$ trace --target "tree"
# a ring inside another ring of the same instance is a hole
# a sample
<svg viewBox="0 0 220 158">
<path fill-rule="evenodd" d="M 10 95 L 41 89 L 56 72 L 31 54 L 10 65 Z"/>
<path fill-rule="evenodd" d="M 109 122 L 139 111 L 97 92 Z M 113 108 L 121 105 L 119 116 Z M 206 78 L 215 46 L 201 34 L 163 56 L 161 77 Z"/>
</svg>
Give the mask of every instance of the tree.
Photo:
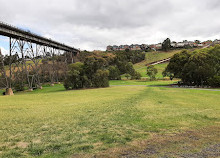
<svg viewBox="0 0 220 158">
<path fill-rule="evenodd" d="M 125 74 L 125 76 L 128 80 L 131 76 L 130 74 Z"/>
<path fill-rule="evenodd" d="M 176 54 L 171 58 L 170 62 L 163 73 L 164 76 L 168 76 L 174 78 L 179 78 L 181 79 L 183 84 L 188 85 L 197 86 L 212 85 L 210 86 L 218 85 L 219 80 L 218 76 L 220 76 L 220 46 L 217 46 L 213 47 L 204 49 L 200 49 L 192 52 L 188 51 L 185 50 L 180 53 Z"/>
<path fill-rule="evenodd" d="M 79 62 L 78 63 L 70 64 L 68 70 L 69 68 L 68 74 L 67 72 L 67 76 L 64 82 L 64 87 L 67 89 L 79 89 L 84 87 L 85 79 L 86 79 L 84 75 L 84 64 Z"/>
<path fill-rule="evenodd" d="M 94 75 L 92 83 L 93 83 L 93 87 L 99 88 L 100 87 L 109 87 L 109 79 L 108 81 L 109 71 L 107 70 L 101 70 L 99 69 Z"/>
<path fill-rule="evenodd" d="M 164 76 L 168 76 L 174 78 L 174 77 L 177 78 L 182 78 L 183 76 L 183 72 L 182 74 L 184 66 L 188 61 L 188 59 L 191 55 L 191 53 L 189 51 L 185 50 L 181 51 L 183 52 L 174 55 L 171 59 L 168 65 L 163 73 Z"/>
<path fill-rule="evenodd" d="M 162 44 L 162 50 L 167 51 L 169 51 L 171 47 L 171 42 L 169 38 L 167 38 Z"/>
<path fill-rule="evenodd" d="M 150 80 L 154 80 L 157 78 L 155 77 L 158 72 L 158 70 L 152 65 L 148 67 L 147 68 L 147 74 L 150 78 Z"/>
<path fill-rule="evenodd" d="M 140 80 L 141 78 L 141 74 L 138 72 L 136 70 L 133 76 L 131 76 L 131 80 Z"/>
<path fill-rule="evenodd" d="M 198 40 L 195 40 L 196 45 L 197 44 L 198 44 L 202 43 Z"/>
<path fill-rule="evenodd" d="M 79 63 L 70 64 L 68 68 L 68 72 L 66 78 L 64 82 L 64 87 L 67 89 L 77 89 L 95 87 L 108 87 L 109 85 L 109 79 L 108 81 L 109 72 L 110 71 L 101 69 L 103 66 L 103 60 L 101 59 L 89 58 L 86 63 L 82 63 L 78 62 Z"/>
<path fill-rule="evenodd" d="M 117 66 L 111 66 L 108 68 L 109 72 L 109 79 L 112 80 L 121 80 L 120 71 Z"/>
<path fill-rule="evenodd" d="M 208 82 L 211 87 L 220 87 L 220 76 L 214 76 L 214 77 L 209 79 Z"/>
</svg>

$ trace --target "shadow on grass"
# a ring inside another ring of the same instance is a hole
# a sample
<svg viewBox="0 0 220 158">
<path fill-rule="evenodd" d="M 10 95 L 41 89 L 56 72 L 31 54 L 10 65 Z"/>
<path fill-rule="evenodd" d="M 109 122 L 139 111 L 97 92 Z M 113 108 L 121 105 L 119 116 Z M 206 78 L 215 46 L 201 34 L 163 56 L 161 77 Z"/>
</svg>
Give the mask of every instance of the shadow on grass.
<svg viewBox="0 0 220 158">
<path fill-rule="evenodd" d="M 43 89 L 38 89 L 31 91 L 27 91 L 29 90 L 22 91 L 14 92 L 15 95 L 32 94 L 37 94 L 52 93 L 61 92 L 66 91 L 63 85 L 61 84 L 59 85 L 51 86 L 47 85 L 43 86 Z M 5 92 L 5 90 L 1 89 L 0 92 L 0 96 L 3 96 L 3 92 Z"/>
</svg>

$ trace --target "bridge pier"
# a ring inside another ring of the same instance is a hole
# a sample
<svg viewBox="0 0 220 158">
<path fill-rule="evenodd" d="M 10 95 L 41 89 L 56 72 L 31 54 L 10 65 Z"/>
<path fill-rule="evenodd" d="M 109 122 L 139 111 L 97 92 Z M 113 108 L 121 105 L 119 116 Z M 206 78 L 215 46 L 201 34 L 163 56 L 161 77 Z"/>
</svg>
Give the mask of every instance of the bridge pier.
<svg viewBox="0 0 220 158">
<path fill-rule="evenodd" d="M 78 53 L 79 50 L 61 43 L 40 36 L 32 33 L 29 31 L 25 31 L 16 27 L 0 22 L 0 35 L 9 37 L 9 69 L 7 73 L 5 73 L 4 66 L 3 64 L 1 71 L 1 76 L 4 76 L 7 83 L 4 88 L 7 87 L 7 94 L 12 95 L 13 93 L 12 88 L 16 86 L 21 88 L 26 86 L 31 90 L 35 88 L 39 88 L 42 89 L 42 83 L 47 82 L 50 82 L 53 86 L 55 82 L 58 83 L 60 82 L 61 73 L 66 72 L 68 63 L 74 63 L 74 55 Z M 64 51 L 63 52 L 62 56 L 60 51 Z"/>
</svg>

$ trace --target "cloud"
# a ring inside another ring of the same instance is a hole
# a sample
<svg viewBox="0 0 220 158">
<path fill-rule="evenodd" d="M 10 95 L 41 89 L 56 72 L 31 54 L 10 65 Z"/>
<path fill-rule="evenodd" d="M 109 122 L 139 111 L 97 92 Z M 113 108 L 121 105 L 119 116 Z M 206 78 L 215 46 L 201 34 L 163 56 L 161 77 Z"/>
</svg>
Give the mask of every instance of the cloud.
<svg viewBox="0 0 220 158">
<path fill-rule="evenodd" d="M 2 55 L 4 55 L 9 54 L 8 49 L 7 51 L 4 47 L 0 47 L 0 48 Z"/>
<path fill-rule="evenodd" d="M 196 39 L 203 40 L 207 39 L 220 38 L 220 33 L 219 29 L 220 25 L 219 17 L 220 13 L 220 0 L 132 0 L 50 0 L 0 0 L 0 18 L 4 21 L 22 28 L 27 28 L 30 30 L 43 36 L 49 37 L 56 40 L 78 48 L 91 50 L 98 49 L 102 49 L 104 50 L 107 45 L 112 44 L 153 43 L 162 42 L 165 38 L 169 37 L 173 40 Z"/>
</svg>

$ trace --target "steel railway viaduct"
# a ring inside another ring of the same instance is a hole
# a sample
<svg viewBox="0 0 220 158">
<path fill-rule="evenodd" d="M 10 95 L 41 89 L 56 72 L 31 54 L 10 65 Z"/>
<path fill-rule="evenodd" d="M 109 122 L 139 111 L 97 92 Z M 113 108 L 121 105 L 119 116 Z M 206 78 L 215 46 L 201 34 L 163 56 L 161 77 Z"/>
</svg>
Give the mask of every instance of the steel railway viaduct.
<svg viewBox="0 0 220 158">
<path fill-rule="evenodd" d="M 79 50 L 61 43 L 57 42 L 52 40 L 35 34 L 28 31 L 25 31 L 16 27 L 10 25 L 2 22 L 0 22 L 0 35 L 6 36 L 10 38 L 11 40 L 11 38 L 23 41 L 34 43 L 39 45 L 53 48 L 61 50 L 70 52 L 75 53 L 75 54 L 79 52 Z"/>
<path fill-rule="evenodd" d="M 74 58 L 80 51 L 75 48 L 53 40 L 46 38 L 30 32 L 31 31 L 26 31 L 2 22 L 0 22 L 0 35 L 4 36 L 9 37 L 9 52 L 8 56 L 10 57 L 9 73 L 4 70 L 4 64 L 3 59 L 0 63 L 1 70 L 0 71 L 0 76 L 4 76 L 5 89 L 9 89 L 13 88 L 12 80 L 16 80 L 24 84 L 24 78 L 23 74 L 25 74 L 25 79 L 27 80 L 29 89 L 33 89 L 33 83 L 36 82 L 38 83 L 38 86 L 40 86 L 39 71 L 40 59 L 36 57 L 46 58 L 50 56 L 52 60 L 54 56 L 66 54 L 64 63 L 71 59 L 72 64 L 74 62 Z M 49 82 L 53 83 L 58 80 L 56 77 L 55 62 L 53 59 L 52 63 L 53 63 L 52 67 L 50 71 L 51 81 Z M 13 59 L 16 55 L 19 58 L 19 62 L 13 62 Z M 32 65 L 28 64 L 27 58 L 32 61 Z M 22 75 L 18 75 L 19 71 Z M 0 56 L 2 59 L 1 51 Z"/>
</svg>

